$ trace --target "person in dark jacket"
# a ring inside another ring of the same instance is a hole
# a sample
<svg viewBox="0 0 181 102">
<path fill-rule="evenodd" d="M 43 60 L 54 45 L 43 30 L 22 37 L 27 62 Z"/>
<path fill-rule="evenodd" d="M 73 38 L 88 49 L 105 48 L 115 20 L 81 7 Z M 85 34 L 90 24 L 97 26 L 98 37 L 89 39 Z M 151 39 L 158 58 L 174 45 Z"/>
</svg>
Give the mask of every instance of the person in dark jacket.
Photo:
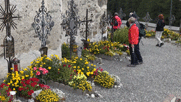
<svg viewBox="0 0 181 102">
<path fill-rule="evenodd" d="M 130 27 L 129 26 L 128 37 L 130 50 L 131 58 L 131 64 L 127 65 L 129 67 L 134 67 L 139 64 L 142 64 L 143 62 L 139 49 L 139 39 L 138 41 L 139 37 L 139 30 L 135 23 L 136 19 L 134 17 L 130 17 L 128 20 Z"/>
<path fill-rule="evenodd" d="M 165 22 L 164 23 L 164 18 L 163 14 L 159 14 L 158 17 L 159 19 L 157 23 L 156 30 L 155 29 L 156 32 L 155 37 L 157 41 L 157 42 L 156 46 L 160 47 L 165 44 L 163 42 L 162 40 L 161 42 L 161 37 L 164 30 Z"/>
</svg>

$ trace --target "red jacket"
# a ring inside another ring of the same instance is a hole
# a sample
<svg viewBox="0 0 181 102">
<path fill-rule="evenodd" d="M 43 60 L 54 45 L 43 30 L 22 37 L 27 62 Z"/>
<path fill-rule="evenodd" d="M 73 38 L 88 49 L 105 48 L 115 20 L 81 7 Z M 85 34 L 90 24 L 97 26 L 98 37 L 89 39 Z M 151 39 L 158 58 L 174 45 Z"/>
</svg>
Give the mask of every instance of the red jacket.
<svg viewBox="0 0 181 102">
<path fill-rule="evenodd" d="M 133 24 L 129 30 L 128 32 L 128 36 L 129 42 L 130 44 L 134 44 L 134 45 L 138 44 L 139 34 L 139 30 L 137 26 L 135 25 L 137 24 Z"/>
<path fill-rule="evenodd" d="M 121 20 L 118 16 L 114 16 L 114 19 L 117 20 L 118 24 L 118 26 L 113 26 L 113 29 L 117 29 L 120 28 L 121 24 L 122 24 Z"/>
</svg>

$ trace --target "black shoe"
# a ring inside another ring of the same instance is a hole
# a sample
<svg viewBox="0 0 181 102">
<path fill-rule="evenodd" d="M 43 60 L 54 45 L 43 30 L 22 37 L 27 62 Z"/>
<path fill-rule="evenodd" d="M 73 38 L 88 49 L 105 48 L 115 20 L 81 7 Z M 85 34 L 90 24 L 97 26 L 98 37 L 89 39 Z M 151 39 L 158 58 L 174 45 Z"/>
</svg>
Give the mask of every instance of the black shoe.
<svg viewBox="0 0 181 102">
<path fill-rule="evenodd" d="M 133 64 L 129 64 L 129 65 L 126 66 L 128 67 L 133 67 L 137 66 Z"/>
<path fill-rule="evenodd" d="M 158 47 L 159 47 L 159 44 L 155 45 Z"/>
<path fill-rule="evenodd" d="M 163 43 L 161 43 L 159 47 L 160 47 L 165 44 Z"/>
</svg>

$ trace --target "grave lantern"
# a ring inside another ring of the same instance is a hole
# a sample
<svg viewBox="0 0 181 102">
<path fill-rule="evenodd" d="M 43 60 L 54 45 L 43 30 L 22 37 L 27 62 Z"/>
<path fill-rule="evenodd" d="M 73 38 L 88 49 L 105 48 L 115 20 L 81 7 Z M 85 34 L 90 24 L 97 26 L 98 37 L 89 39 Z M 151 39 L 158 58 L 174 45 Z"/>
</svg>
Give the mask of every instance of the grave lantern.
<svg viewBox="0 0 181 102">
<path fill-rule="evenodd" d="M 13 68 L 14 70 L 13 69 L 14 73 L 16 71 L 20 71 L 20 60 L 16 58 L 15 58 L 11 61 L 13 67 L 15 68 Z"/>
</svg>

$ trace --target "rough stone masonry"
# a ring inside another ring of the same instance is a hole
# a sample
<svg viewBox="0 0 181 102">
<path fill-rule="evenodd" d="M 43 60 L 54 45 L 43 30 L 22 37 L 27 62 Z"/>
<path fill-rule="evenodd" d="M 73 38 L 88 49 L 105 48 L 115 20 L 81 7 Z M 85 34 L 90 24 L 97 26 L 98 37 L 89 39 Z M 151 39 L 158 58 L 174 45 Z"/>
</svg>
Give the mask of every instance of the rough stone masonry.
<svg viewBox="0 0 181 102">
<path fill-rule="evenodd" d="M 18 15 L 22 16 L 21 20 L 14 20 L 15 23 L 17 23 L 17 29 L 13 30 L 12 28 L 11 33 L 14 38 L 15 48 L 15 54 L 18 59 L 20 59 L 20 63 L 21 67 L 27 67 L 30 62 L 41 54 L 38 51 L 41 46 L 41 42 L 37 36 L 32 26 L 33 21 L 34 23 L 34 18 L 36 15 L 36 11 L 38 11 L 41 6 L 41 4 L 42 0 L 10 0 L 10 5 L 16 5 L 16 11 L 14 15 L 20 14 Z M 69 37 L 65 37 L 65 32 L 60 24 L 61 24 L 63 19 L 63 15 L 65 15 L 68 8 L 68 1 L 70 0 L 44 0 L 45 2 L 45 6 L 50 13 L 48 13 L 52 16 L 52 20 L 55 22 L 53 28 L 48 37 L 47 41 L 47 45 L 49 49 L 47 54 L 56 54 L 60 56 L 61 58 L 61 47 L 62 43 L 66 42 L 66 44 Z M 93 22 L 91 24 L 91 30 L 88 37 L 92 41 L 98 41 L 101 37 L 101 35 L 100 24 L 99 24 L 101 16 L 103 15 L 105 10 L 107 13 L 107 0 L 74 0 L 75 4 L 77 4 L 78 11 L 78 15 L 80 18 L 80 20 L 84 20 L 84 19 L 86 15 L 86 9 L 90 10 L 89 11 L 89 19 L 92 13 L 93 15 L 93 19 L 92 17 Z M 6 76 L 7 72 L 7 61 L 3 58 L 4 52 L 3 47 L 0 47 L 0 79 Z M 81 39 L 83 38 L 79 32 L 78 30 L 78 34 L 76 37 L 76 41 L 80 46 L 82 43 Z M 5 29 L 3 32 L 0 32 L 0 45 L 3 44 L 3 40 L 6 34 L 6 33 Z M 4 0 L 1 0 L 0 4 L 5 10 L 5 7 Z M 1 20 L 0 20 L 1 23 L 3 21 Z M 83 27 L 85 26 L 80 26 Z"/>
</svg>

